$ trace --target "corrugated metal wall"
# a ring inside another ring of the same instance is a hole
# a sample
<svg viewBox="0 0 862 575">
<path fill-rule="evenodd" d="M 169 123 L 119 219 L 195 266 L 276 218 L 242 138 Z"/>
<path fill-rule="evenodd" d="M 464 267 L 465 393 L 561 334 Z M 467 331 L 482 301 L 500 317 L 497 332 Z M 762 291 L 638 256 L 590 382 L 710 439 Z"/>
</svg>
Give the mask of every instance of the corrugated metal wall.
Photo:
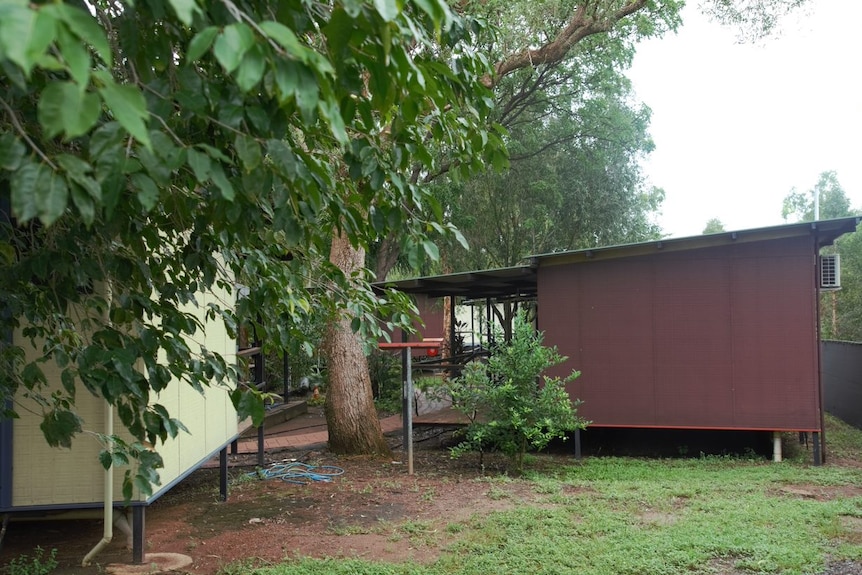
<svg viewBox="0 0 862 575">
<path fill-rule="evenodd" d="M 580 412 L 595 425 L 635 427 L 820 430 L 816 321 L 815 250 L 812 238 L 804 237 L 566 265 L 541 265 L 538 278 L 539 328 L 545 332 L 546 341 L 571 358 L 556 373 L 579 369 L 583 375 L 568 387 L 571 395 L 584 401 Z"/>
<path fill-rule="evenodd" d="M 417 321 L 413 323 L 418 333 L 408 335 L 411 341 L 420 341 L 425 338 L 435 338 L 446 337 L 443 331 L 444 316 L 443 311 L 443 298 L 432 299 L 422 294 L 415 294 L 413 297 L 424 325 Z M 393 330 L 391 338 L 393 342 L 398 342 L 402 341 L 402 329 Z M 413 356 L 422 356 L 427 354 L 427 351 L 422 349 L 413 349 Z"/>
<path fill-rule="evenodd" d="M 83 506 L 99 504 L 103 496 L 104 471 L 97 458 L 102 446 L 92 433 L 84 433 L 74 438 L 71 449 L 50 448 L 46 442 L 39 426 L 41 422 L 40 409 L 20 394 L 18 400 L 20 417 L 12 422 L 12 477 L 5 489 L 11 488 L 11 507 L 16 508 Z M 185 383 L 174 381 L 154 400 L 165 406 L 173 417 L 180 419 L 189 431 L 156 447 L 164 460 L 164 467 L 159 474 L 164 488 L 202 462 L 237 435 L 238 421 L 226 389 L 208 388 L 203 396 Z M 196 314 L 205 327 L 198 341 L 189 341 L 190 346 L 203 345 L 230 360 L 235 359 L 236 345 L 221 322 L 206 320 L 207 303 L 211 301 L 228 302 L 235 296 L 229 291 L 217 287 L 215 293 L 199 293 L 200 308 L 188 307 L 185 311 Z M 76 412 L 84 421 L 85 432 L 101 433 L 104 428 L 104 402 L 88 393 L 80 392 L 76 400 Z M 52 362 L 44 366 L 46 377 L 56 388 L 60 387 L 59 371 Z M 120 467 L 115 474 L 115 495 L 119 503 L 122 499 L 122 479 L 126 468 Z M 115 414 L 115 433 L 129 437 Z M 39 357 L 39 344 L 32 349 L 26 349 L 27 358 Z M 14 341 L 27 341 L 19 332 Z M 144 500 L 137 493 L 132 500 Z"/>
<path fill-rule="evenodd" d="M 821 345 L 821 374 L 824 393 L 824 409 L 831 414 L 858 428 L 862 428 L 862 343 L 831 341 L 824 341 Z"/>
</svg>

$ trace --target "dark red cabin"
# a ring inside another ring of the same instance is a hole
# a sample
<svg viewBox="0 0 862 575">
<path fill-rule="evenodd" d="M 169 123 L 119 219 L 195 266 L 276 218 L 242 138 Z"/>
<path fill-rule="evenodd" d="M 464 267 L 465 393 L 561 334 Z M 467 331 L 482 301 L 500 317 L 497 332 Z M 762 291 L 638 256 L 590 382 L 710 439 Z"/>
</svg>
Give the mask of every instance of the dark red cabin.
<svg viewBox="0 0 862 575">
<path fill-rule="evenodd" d="M 529 292 L 528 280 L 533 277 L 538 306 L 538 328 L 545 333 L 545 344 L 556 346 L 570 360 L 557 368 L 559 376 L 577 368 L 583 375 L 569 385 L 570 396 L 584 401 L 578 411 L 596 427 L 745 430 L 819 432 L 823 429 L 818 322 L 818 257 L 821 248 L 832 244 L 837 237 L 855 230 L 859 220 L 855 217 L 536 256 L 529 258 L 530 265 L 493 271 L 490 285 L 498 292 L 505 277 L 511 279 L 513 289 Z M 435 297 L 469 292 L 472 297 L 482 297 L 481 285 L 492 271 L 410 280 L 397 287 Z"/>
</svg>

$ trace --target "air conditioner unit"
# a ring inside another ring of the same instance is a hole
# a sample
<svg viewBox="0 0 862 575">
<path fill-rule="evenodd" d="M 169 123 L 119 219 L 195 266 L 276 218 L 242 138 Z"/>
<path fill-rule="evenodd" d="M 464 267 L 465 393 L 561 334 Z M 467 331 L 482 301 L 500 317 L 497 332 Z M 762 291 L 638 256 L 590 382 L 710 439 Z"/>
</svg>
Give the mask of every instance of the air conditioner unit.
<svg viewBox="0 0 862 575">
<path fill-rule="evenodd" d="M 840 256 L 836 254 L 834 255 L 821 255 L 819 261 L 820 264 L 819 269 L 820 289 L 838 289 L 841 287 L 840 278 Z"/>
</svg>

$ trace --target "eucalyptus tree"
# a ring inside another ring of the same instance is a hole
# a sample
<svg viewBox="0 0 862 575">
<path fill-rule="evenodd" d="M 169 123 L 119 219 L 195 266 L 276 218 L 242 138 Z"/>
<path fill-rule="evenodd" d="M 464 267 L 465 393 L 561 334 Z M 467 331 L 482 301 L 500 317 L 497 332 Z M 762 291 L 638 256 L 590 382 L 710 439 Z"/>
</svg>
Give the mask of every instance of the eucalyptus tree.
<svg viewBox="0 0 862 575">
<path fill-rule="evenodd" d="M 841 280 L 841 290 L 827 292 L 821 299 L 821 334 L 823 338 L 858 342 L 862 342 L 862 232 L 858 231 L 839 238 L 834 248 L 840 256 Z"/>
<path fill-rule="evenodd" d="M 819 175 L 818 180 L 811 190 L 803 192 L 793 188 L 789 194 L 783 199 L 782 215 L 785 220 L 801 221 L 813 221 L 817 219 L 830 219 L 852 215 L 850 201 L 839 181 L 835 171 L 824 171 Z"/>
<path fill-rule="evenodd" d="M 710 218 L 705 225 L 704 229 L 702 233 L 707 234 L 718 233 L 726 231 L 724 225 L 719 218 Z"/>
<path fill-rule="evenodd" d="M 541 104 L 525 109 L 509 128 L 507 141 L 511 156 L 511 168 L 502 173 L 489 170 L 462 182 L 441 184 L 438 192 L 449 207 L 453 223 L 461 230 L 471 246 L 467 250 L 452 242 L 445 243 L 447 261 L 455 270 L 462 270 L 515 265 L 530 254 L 632 242 L 659 236 L 660 230 L 649 218 L 660 204 L 662 193 L 646 184 L 638 162 L 653 147 L 647 132 L 649 110 L 628 105 L 630 95 L 625 78 L 617 75 L 621 86 L 616 94 L 606 88 L 579 90 L 565 96 L 550 97 L 563 109 L 549 111 Z"/>
<path fill-rule="evenodd" d="M 453 10 L 496 24 L 499 33 L 491 43 L 482 35 L 474 36 L 470 53 L 491 64 L 492 70 L 482 78 L 482 84 L 494 92 L 487 100 L 497 108 L 491 120 L 501 127 L 510 126 L 514 131 L 517 121 L 530 117 L 525 112 L 546 106 L 548 119 L 554 106 L 566 101 L 555 96 L 573 95 L 582 85 L 570 81 L 571 66 L 580 66 L 582 77 L 609 76 L 607 62 L 614 60 L 621 48 L 631 56 L 631 44 L 638 38 L 661 34 L 678 26 L 682 2 L 678 0 L 465 0 L 453 3 Z M 780 16 L 801 4 L 805 0 L 755 0 L 739 3 L 713 0 L 704 6 L 717 20 L 751 32 L 750 36 L 759 36 L 771 32 Z M 659 232 L 647 219 L 640 217 L 634 231 L 625 229 L 631 212 L 641 216 L 656 209 L 664 196 L 660 189 L 639 188 L 631 211 L 619 209 L 615 233 L 636 234 L 646 237 Z M 416 166 L 411 175 L 411 182 L 431 182 L 445 178 L 456 183 L 464 180 L 464 154 L 453 154 L 444 146 L 437 162 L 430 166 Z M 349 336 L 343 322 L 341 343 L 352 345 L 353 350 L 341 376 L 339 386 L 370 388 L 359 341 Z M 400 253 L 403 242 L 397 234 L 379 234 L 376 246 L 376 278 L 383 281 Z M 498 169 L 505 168 L 507 160 L 501 152 L 486 155 L 488 165 Z M 426 254 L 434 259 L 441 254 L 432 241 L 422 243 Z M 474 133 L 470 142 L 476 146 L 485 146 L 486 133 Z M 444 205 L 439 215 L 450 215 L 461 208 L 454 204 Z M 410 250 L 406 259 L 415 267 L 422 252 Z M 562 136 L 560 143 L 576 140 L 583 134 L 571 132 Z M 527 153 L 534 153 L 558 141 L 553 138 Z M 358 266 L 361 257 L 344 259 Z M 535 122 L 541 126 L 545 116 L 537 116 Z M 369 409 L 365 417 L 374 417 Z M 621 184 L 612 189 L 626 189 Z M 597 177 L 600 167 L 591 176 Z"/>
</svg>

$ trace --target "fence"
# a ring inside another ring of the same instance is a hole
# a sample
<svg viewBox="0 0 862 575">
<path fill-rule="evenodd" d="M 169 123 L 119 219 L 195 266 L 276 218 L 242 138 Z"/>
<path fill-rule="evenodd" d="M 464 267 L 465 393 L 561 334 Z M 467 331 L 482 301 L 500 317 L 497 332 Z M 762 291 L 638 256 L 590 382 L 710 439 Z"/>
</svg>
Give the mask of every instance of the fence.
<svg viewBox="0 0 862 575">
<path fill-rule="evenodd" d="M 858 428 L 862 428 L 862 343 L 837 341 L 830 341 L 821 342 L 821 378 L 823 389 L 824 410 L 829 413 Z"/>
</svg>

